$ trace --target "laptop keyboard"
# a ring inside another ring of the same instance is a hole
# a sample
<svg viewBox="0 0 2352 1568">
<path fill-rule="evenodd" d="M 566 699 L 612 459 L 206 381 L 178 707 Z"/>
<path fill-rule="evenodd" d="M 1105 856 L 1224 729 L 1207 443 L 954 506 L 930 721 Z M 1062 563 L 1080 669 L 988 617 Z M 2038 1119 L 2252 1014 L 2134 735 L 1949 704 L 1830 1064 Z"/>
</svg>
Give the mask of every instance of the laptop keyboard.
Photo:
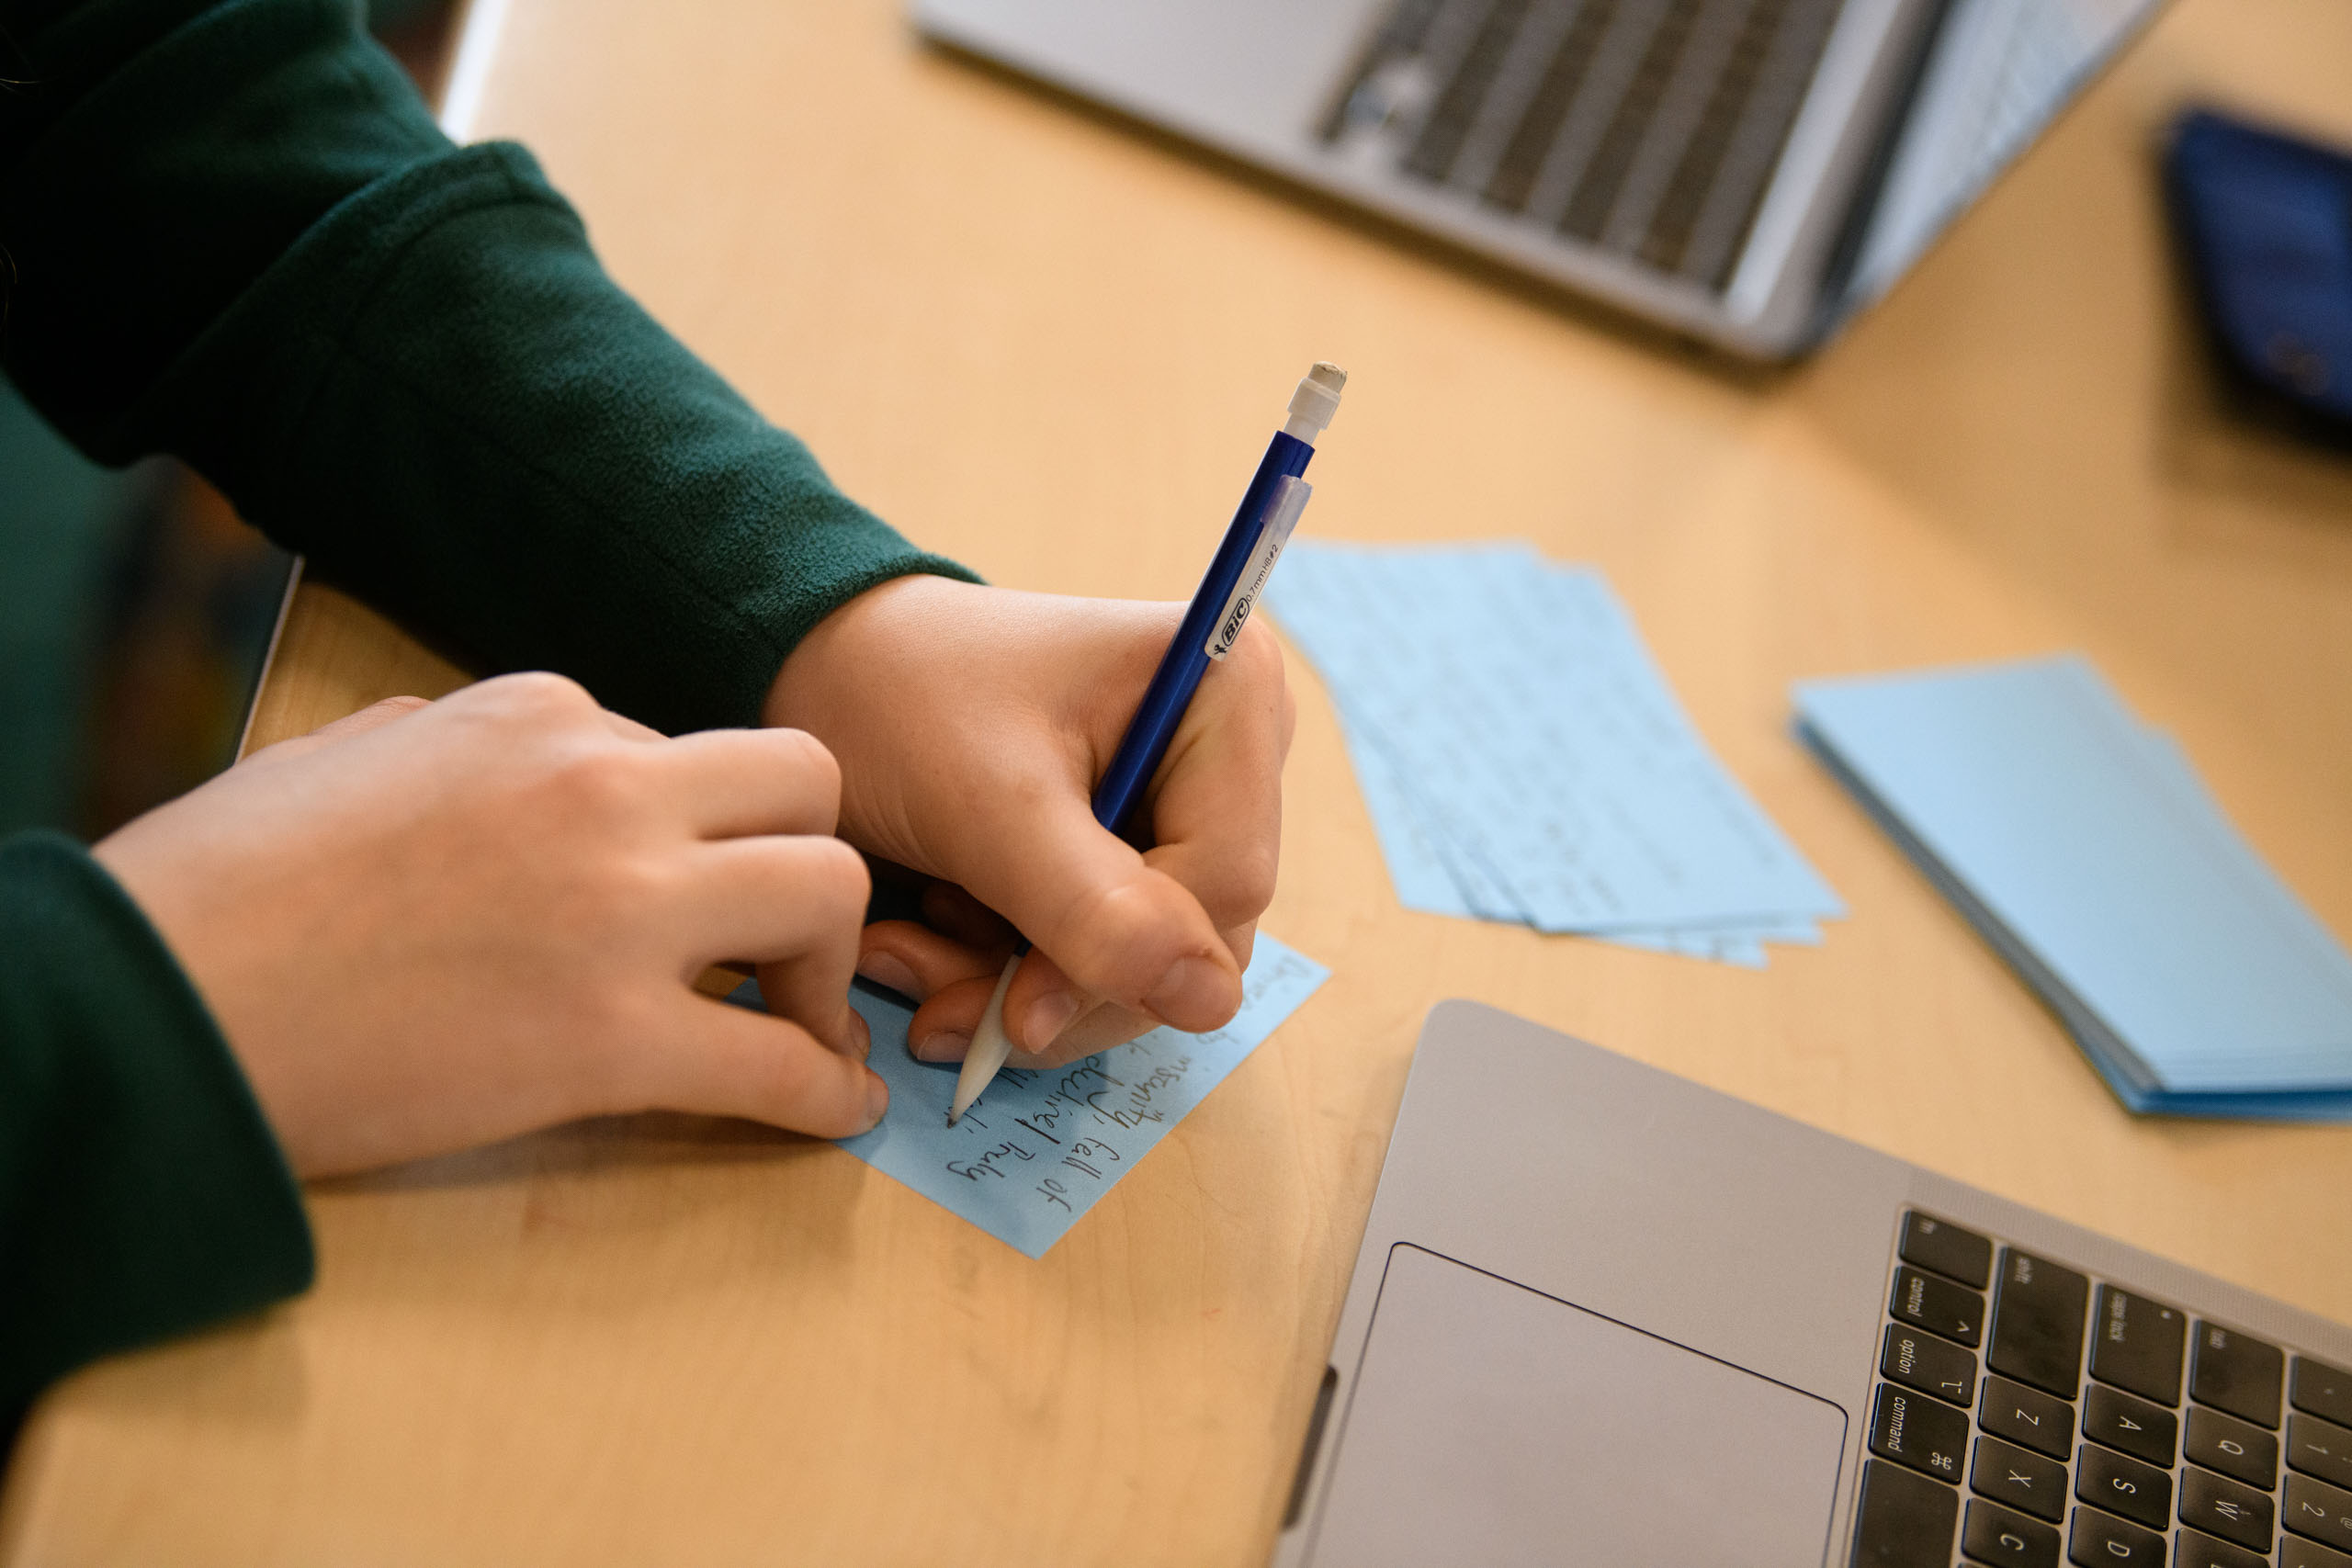
<svg viewBox="0 0 2352 1568">
<path fill-rule="evenodd" d="M 1952 1562 L 2015 1568 L 2352 1568 L 2352 1373 L 1915 1210 L 1905 1214 L 1871 1412 L 1853 1558 L 1856 1568 L 1949 1568 Z"/>
<path fill-rule="evenodd" d="M 1843 0 L 1397 0 L 1339 91 L 1320 133 L 1329 145 L 1369 144 L 1408 176 L 1504 216 L 1720 291 L 1726 286 Z"/>
</svg>

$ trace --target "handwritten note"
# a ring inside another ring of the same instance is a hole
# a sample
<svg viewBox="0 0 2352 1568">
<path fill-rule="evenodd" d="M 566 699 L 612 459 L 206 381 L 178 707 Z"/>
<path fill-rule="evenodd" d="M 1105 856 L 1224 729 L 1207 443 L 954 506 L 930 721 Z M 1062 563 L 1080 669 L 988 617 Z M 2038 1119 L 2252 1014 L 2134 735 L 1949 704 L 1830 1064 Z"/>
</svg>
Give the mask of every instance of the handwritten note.
<svg viewBox="0 0 2352 1568">
<path fill-rule="evenodd" d="M 1649 654 L 1631 617 L 1596 571 L 1551 564 L 1524 544 L 1443 548 L 1372 548 L 1299 540 L 1289 550 L 1270 608 L 1324 677 L 1401 900 L 1412 908 L 1585 934 L 1639 947 L 1761 966 L 1765 942 L 1819 941 L 1815 919 L 1842 912 L 1837 897 L 1711 753 Z"/>
<path fill-rule="evenodd" d="M 1040 1072 L 1007 1067 L 956 1127 L 944 1125 L 957 1069 L 916 1062 L 907 1051 L 908 1006 L 861 989 L 852 999 L 873 1031 L 870 1064 L 891 1087 L 891 1110 L 878 1127 L 839 1146 L 1033 1258 L 1040 1257 L 1324 982 L 1329 970 L 1261 932 L 1245 977 L 1241 1012 L 1225 1028 L 1197 1035 L 1163 1029 L 1061 1068 Z M 748 984 L 736 996 L 756 1005 L 756 990 Z"/>
</svg>

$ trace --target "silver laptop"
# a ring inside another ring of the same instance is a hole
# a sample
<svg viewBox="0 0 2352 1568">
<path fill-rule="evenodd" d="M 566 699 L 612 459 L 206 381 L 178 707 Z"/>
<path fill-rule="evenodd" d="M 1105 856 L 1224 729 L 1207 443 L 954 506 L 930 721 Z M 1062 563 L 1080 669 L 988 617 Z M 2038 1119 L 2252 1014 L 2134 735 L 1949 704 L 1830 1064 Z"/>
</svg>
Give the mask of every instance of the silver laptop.
<svg viewBox="0 0 2352 1568">
<path fill-rule="evenodd" d="M 925 34 L 1745 356 L 1776 360 L 1803 351 L 1887 287 L 2154 10 L 2159 0 L 914 0 L 916 21 Z"/>
<path fill-rule="evenodd" d="M 1617 1568 L 1948 1568 L 1961 1557 L 1989 1567 L 2346 1568 L 2352 1551 L 2352 1331 L 1490 1009 L 1451 1001 L 1432 1010 L 1419 1045 L 1274 1556 L 1283 1568 L 1538 1564 Z"/>
</svg>

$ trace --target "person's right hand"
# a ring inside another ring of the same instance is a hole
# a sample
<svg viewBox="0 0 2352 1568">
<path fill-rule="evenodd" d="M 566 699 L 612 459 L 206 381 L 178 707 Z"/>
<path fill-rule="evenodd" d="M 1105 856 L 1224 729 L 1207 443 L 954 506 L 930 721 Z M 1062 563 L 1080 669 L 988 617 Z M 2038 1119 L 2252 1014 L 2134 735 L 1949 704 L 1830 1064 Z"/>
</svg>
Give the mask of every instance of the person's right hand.
<svg viewBox="0 0 2352 1568">
<path fill-rule="evenodd" d="M 126 826 L 94 850 L 160 931 L 219 1021 L 293 1165 L 304 1176 L 354 1170 L 472 1145 L 582 1116 L 655 1108 L 744 1117 L 831 1137 L 864 1131 L 882 1116 L 888 1089 L 864 1064 L 866 1029 L 846 1002 L 869 886 L 862 858 L 833 836 L 841 777 L 826 749 L 797 730 L 715 731 L 671 739 L 600 708 L 582 688 L 553 675 L 490 680 L 434 704 L 396 698 L 312 734 L 264 750 L 196 791 Z M 755 962 L 774 1018 L 698 994 L 691 983 L 710 963 Z"/>
</svg>

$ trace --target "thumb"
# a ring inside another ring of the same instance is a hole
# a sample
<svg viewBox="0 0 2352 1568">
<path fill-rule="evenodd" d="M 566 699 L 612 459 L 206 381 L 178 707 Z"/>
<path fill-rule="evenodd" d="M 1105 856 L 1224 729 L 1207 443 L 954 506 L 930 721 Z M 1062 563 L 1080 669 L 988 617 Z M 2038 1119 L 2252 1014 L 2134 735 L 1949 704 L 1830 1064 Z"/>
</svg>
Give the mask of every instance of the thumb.
<svg viewBox="0 0 2352 1568">
<path fill-rule="evenodd" d="M 990 824 L 975 840 L 981 851 L 962 885 L 1028 936 L 1040 951 L 1025 961 L 1006 998 L 1007 1021 L 1016 1037 L 1035 1049 L 1077 1014 L 1090 998 L 1112 999 L 1188 1032 L 1216 1028 L 1229 1020 L 1241 1002 L 1240 970 L 1208 913 L 1191 891 L 1097 823 L 1079 798 L 1057 790 L 1046 804 L 1031 794 L 1019 819 Z"/>
</svg>

